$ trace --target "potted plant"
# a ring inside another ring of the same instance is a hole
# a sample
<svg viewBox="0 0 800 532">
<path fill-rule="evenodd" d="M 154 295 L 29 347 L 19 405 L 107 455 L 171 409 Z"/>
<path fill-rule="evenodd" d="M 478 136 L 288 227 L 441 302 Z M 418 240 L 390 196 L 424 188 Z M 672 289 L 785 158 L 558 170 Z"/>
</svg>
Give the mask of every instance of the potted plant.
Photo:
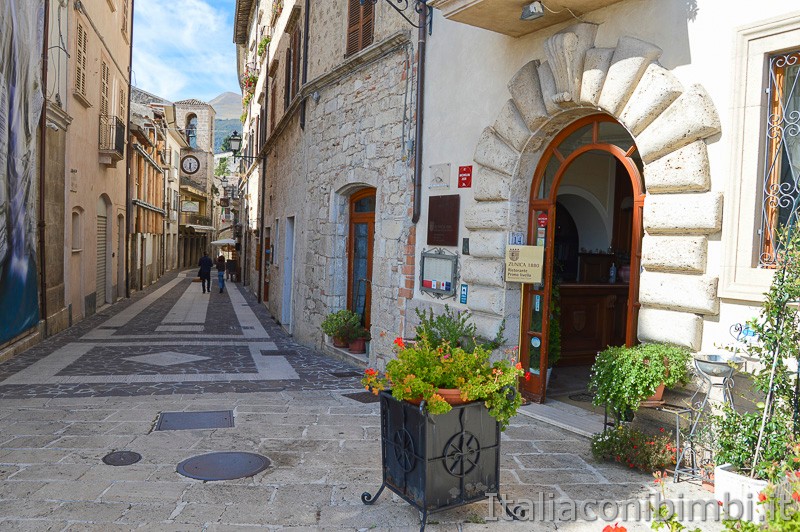
<svg viewBox="0 0 800 532">
<path fill-rule="evenodd" d="M 359 325 L 351 334 L 349 340 L 349 352 L 355 354 L 362 354 L 366 353 L 366 342 L 371 339 L 370 332 L 365 328 Z"/>
<path fill-rule="evenodd" d="M 452 347 L 446 342 L 436 347 L 424 335 L 420 340 L 408 345 L 400 338 L 396 338 L 397 357 L 389 362 L 383 375 L 374 369 L 367 369 L 361 383 L 374 394 L 390 387 L 392 396 L 397 400 L 414 401 L 418 404 L 424 400 L 428 412 L 433 415 L 448 413 L 452 408 L 452 403 L 482 401 L 503 430 L 522 403 L 521 395 L 516 389 L 517 381 L 524 373 L 521 364 L 516 361 L 515 350 L 510 358 L 503 358 L 494 362 L 490 360 L 491 351 L 478 344 L 472 352 L 458 346 Z"/>
<path fill-rule="evenodd" d="M 648 473 L 663 470 L 673 465 L 675 457 L 675 447 L 671 436 L 662 427 L 659 434 L 647 434 L 623 423 L 613 428 L 594 435 L 591 441 L 592 454 L 596 460 L 614 461 L 622 464 L 630 468 L 635 468 Z"/>
<path fill-rule="evenodd" d="M 749 344 L 747 355 L 758 360 L 758 369 L 754 377 L 754 388 L 762 397 L 752 412 L 738 412 L 730 407 L 724 407 L 713 419 L 713 429 L 716 435 L 715 497 L 719 500 L 757 496 L 777 472 L 792 471 L 800 467 L 800 457 L 791 456 L 798 442 L 798 389 L 790 365 L 796 365 L 800 356 L 800 316 L 792 303 L 800 300 L 800 231 L 783 228 L 777 233 L 778 251 L 777 267 L 758 318 L 749 322 L 748 326 L 754 333 L 755 341 Z"/>
<path fill-rule="evenodd" d="M 264 36 L 260 41 L 257 48 L 257 53 L 259 57 L 264 55 L 270 42 L 271 42 L 271 37 L 269 36 Z"/>
<path fill-rule="evenodd" d="M 334 347 L 347 347 L 353 332 L 361 326 L 359 315 L 346 309 L 344 309 L 328 314 L 321 323 L 321 328 L 325 334 L 331 337 L 333 342 Z"/>
<path fill-rule="evenodd" d="M 681 347 L 657 343 L 639 345 L 632 347 L 610 347 L 599 353 L 592 368 L 589 386 L 596 392 L 592 403 L 598 406 L 606 405 L 615 417 L 617 423 L 630 417 L 639 407 L 642 401 L 653 396 L 660 387 L 669 387 L 685 383 L 688 378 L 688 366 L 691 356 L 689 351 Z"/>
</svg>

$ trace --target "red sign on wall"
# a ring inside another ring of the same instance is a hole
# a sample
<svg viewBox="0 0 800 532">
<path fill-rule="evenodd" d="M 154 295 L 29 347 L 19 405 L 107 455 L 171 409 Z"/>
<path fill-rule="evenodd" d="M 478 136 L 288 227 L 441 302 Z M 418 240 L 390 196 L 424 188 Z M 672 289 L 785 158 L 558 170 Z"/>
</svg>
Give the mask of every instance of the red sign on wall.
<svg viewBox="0 0 800 532">
<path fill-rule="evenodd" d="M 471 188 L 472 182 L 472 171 L 473 167 L 471 166 L 459 166 L 458 179 L 458 188 Z"/>
<path fill-rule="evenodd" d="M 542 227 L 542 228 L 547 226 L 548 217 L 547 213 L 543 212 L 541 212 L 537 217 L 537 223 L 538 227 Z"/>
</svg>

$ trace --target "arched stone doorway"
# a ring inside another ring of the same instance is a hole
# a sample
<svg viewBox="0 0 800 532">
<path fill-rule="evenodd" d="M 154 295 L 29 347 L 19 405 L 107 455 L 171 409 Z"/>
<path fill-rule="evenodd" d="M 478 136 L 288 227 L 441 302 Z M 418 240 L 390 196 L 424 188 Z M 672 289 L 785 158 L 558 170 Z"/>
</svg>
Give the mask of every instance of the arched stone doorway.
<svg viewBox="0 0 800 532">
<path fill-rule="evenodd" d="M 642 164 L 631 136 L 621 125 L 608 115 L 596 114 L 576 121 L 561 131 L 544 151 L 533 177 L 529 205 L 527 240 L 530 245 L 544 246 L 545 252 L 545 269 L 543 283 L 524 285 L 523 290 L 520 359 L 531 375 L 522 388 L 533 397 L 544 399 L 550 358 L 560 357 L 567 365 L 592 363 L 596 352 L 608 345 L 632 345 L 636 342 L 637 330 L 639 269 L 641 260 L 642 214 L 645 196 L 641 175 Z M 565 220 L 575 226 L 576 239 L 562 234 Z M 598 209 L 583 198 L 592 198 Z M 578 196 L 582 201 L 566 201 Z"/>
<path fill-rule="evenodd" d="M 595 48 L 596 25 L 584 23 L 567 28 L 544 41 L 545 61 L 533 60 L 522 67 L 507 84 L 511 97 L 502 108 L 494 124 L 483 131 L 475 152 L 474 202 L 465 208 L 464 223 L 470 234 L 470 255 L 462 260 L 462 281 L 470 285 L 469 307 L 482 334 L 490 337 L 504 319 L 507 338 L 523 340 L 521 286 L 503 282 L 503 260 L 509 232 L 527 232 L 532 179 L 547 147 L 564 128 L 575 121 L 600 112 L 612 117 L 631 134 L 643 163 L 643 184 L 647 193 L 642 210 L 643 231 L 637 336 L 639 341 L 664 341 L 699 350 L 704 317 L 718 314 L 717 277 L 706 273 L 708 237 L 722 229 L 722 193 L 710 190 L 710 174 L 706 143 L 721 131 L 719 117 L 705 89 L 697 84 L 685 89 L 674 74 L 657 63 L 662 51 L 658 46 L 632 37 L 621 37 L 614 48 Z"/>
</svg>

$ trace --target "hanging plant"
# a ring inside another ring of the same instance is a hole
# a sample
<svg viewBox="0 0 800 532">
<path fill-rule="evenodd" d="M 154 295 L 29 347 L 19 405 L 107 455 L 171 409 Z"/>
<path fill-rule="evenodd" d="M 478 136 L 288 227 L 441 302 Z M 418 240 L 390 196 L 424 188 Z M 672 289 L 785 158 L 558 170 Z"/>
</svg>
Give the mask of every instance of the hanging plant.
<svg viewBox="0 0 800 532">
<path fill-rule="evenodd" d="M 242 102 L 243 108 L 246 111 L 248 105 L 252 99 L 253 95 L 252 93 L 248 92 L 243 98 Z"/>
<path fill-rule="evenodd" d="M 280 15 L 283 9 L 284 5 L 284 4 L 283 0 L 273 0 L 272 8 L 273 14 L 273 20 L 277 19 Z"/>
<path fill-rule="evenodd" d="M 258 56 L 263 56 L 265 53 L 270 42 L 271 42 L 271 38 L 268 36 L 264 36 L 261 40 L 258 45 L 257 50 Z"/>
<path fill-rule="evenodd" d="M 258 78 L 258 73 L 253 70 L 247 69 L 242 76 L 241 81 L 242 81 L 242 85 L 245 91 L 250 94 L 254 94 Z"/>
</svg>

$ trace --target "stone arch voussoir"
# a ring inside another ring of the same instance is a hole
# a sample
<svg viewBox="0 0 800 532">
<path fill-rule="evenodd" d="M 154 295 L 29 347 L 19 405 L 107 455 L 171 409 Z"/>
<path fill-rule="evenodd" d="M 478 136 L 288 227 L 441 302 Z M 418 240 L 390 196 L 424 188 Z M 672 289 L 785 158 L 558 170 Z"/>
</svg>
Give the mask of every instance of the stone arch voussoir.
<svg viewBox="0 0 800 532">
<path fill-rule="evenodd" d="M 657 45 L 631 37 L 621 36 L 615 48 L 594 48 L 597 25 L 578 23 L 550 37 L 544 44 L 545 61 L 533 60 L 522 67 L 508 83 L 510 97 L 491 126 L 483 131 L 475 151 L 476 175 L 474 202 L 465 208 L 465 224 L 471 235 L 471 255 L 464 258 L 463 281 L 471 285 L 468 307 L 491 322 L 518 314 L 519 289 L 503 282 L 503 259 L 508 231 L 526 231 L 527 208 L 532 176 L 543 150 L 557 132 L 576 119 L 601 110 L 617 119 L 632 134 L 644 163 L 645 200 L 643 253 L 640 286 L 639 340 L 666 341 L 699 350 L 702 337 L 702 316 L 718 314 L 717 277 L 707 275 L 707 237 L 720 231 L 722 220 L 722 194 L 710 191 L 710 173 L 706 142 L 721 131 L 719 116 L 708 93 L 699 84 L 684 88 L 675 75 L 657 63 L 662 51 Z"/>
</svg>

